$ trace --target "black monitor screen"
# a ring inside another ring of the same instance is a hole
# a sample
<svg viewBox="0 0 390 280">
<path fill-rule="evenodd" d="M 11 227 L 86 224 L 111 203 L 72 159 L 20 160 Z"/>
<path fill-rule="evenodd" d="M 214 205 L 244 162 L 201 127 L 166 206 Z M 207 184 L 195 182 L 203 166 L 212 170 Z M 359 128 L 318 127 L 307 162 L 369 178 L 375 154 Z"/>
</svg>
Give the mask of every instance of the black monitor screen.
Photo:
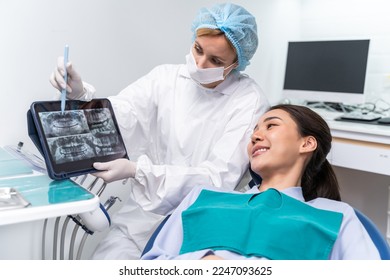
<svg viewBox="0 0 390 280">
<path fill-rule="evenodd" d="M 289 42 L 284 85 L 284 89 L 291 90 L 301 90 L 352 93 L 364 93 L 365 80 L 367 64 L 369 44 L 369 40 L 345 40 L 341 41 L 317 41 L 295 42 Z"/>
</svg>

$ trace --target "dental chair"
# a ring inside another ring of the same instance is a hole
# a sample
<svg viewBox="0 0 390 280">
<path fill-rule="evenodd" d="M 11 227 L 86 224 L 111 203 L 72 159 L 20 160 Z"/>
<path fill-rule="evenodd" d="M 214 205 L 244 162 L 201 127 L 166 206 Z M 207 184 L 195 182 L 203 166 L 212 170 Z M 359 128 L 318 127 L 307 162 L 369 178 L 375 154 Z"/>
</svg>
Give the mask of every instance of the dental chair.
<svg viewBox="0 0 390 280">
<path fill-rule="evenodd" d="M 374 225 L 373 221 L 360 211 L 358 209 L 354 209 L 357 216 L 365 228 L 379 252 L 380 256 L 382 260 L 390 260 L 390 247 L 386 239 L 375 224 Z M 153 233 L 146 245 L 143 251 L 141 256 L 148 252 L 152 247 L 155 239 L 158 234 L 170 216 L 169 214 L 159 225 Z M 250 169 L 249 169 L 252 179 L 247 185 L 251 188 L 261 183 L 262 180 L 260 176 L 255 173 Z"/>
</svg>

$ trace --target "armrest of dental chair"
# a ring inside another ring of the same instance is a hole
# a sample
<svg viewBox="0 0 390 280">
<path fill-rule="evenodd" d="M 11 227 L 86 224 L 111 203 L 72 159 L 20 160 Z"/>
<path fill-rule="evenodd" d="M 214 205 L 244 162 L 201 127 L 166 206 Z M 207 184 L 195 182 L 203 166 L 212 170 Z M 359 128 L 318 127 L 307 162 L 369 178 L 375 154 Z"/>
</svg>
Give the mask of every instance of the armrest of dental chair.
<svg viewBox="0 0 390 280">
<path fill-rule="evenodd" d="M 357 216 L 365 228 L 378 250 L 382 260 L 390 260 L 390 249 L 389 244 L 388 244 L 386 239 L 379 230 L 377 226 L 373 223 L 373 221 L 364 214 L 357 209 L 354 209 Z"/>
<path fill-rule="evenodd" d="M 149 251 L 150 251 L 153 246 L 155 240 L 158 234 L 168 219 L 169 219 L 170 215 L 169 215 L 164 218 L 155 230 L 149 239 L 141 255 L 142 256 L 148 252 Z"/>
</svg>

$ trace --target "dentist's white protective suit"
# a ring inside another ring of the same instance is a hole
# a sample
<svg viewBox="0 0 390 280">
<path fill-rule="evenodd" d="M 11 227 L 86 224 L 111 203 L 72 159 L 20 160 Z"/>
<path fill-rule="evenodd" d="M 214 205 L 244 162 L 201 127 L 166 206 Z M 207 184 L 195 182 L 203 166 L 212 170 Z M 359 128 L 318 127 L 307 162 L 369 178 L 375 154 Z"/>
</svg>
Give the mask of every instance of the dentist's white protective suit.
<svg viewBox="0 0 390 280">
<path fill-rule="evenodd" d="M 191 80 L 185 65 L 163 65 L 156 68 L 117 95 L 109 98 L 113 105 L 116 117 L 125 140 L 130 159 L 137 161 L 136 179 L 132 179 L 131 196 L 121 210 L 114 216 L 111 232 L 100 244 L 93 258 L 126 259 L 140 254 L 152 231 L 160 220 L 160 216 L 143 211 L 134 201 L 140 204 L 146 210 L 165 215 L 175 208 L 194 186 L 212 186 L 233 190 L 248 167 L 246 147 L 249 138 L 258 119 L 268 107 L 268 102 L 258 86 L 253 80 L 236 72 L 229 75 L 225 81 L 212 91 L 204 89 Z M 132 240 L 126 239 L 127 234 Z"/>
<path fill-rule="evenodd" d="M 238 59 L 238 67 L 228 75 L 222 83 L 212 90 L 206 89 L 196 83 L 191 71 L 189 56 L 187 56 L 187 65 L 165 65 L 157 67 L 147 75 L 125 89 L 118 96 L 110 97 L 124 137 L 131 161 L 136 161 L 136 173 L 132 182 L 130 198 L 123 207 L 113 218 L 113 225 L 109 234 L 99 245 L 94 255 L 94 259 L 129 259 L 138 258 L 151 234 L 162 218 L 152 212 L 164 215 L 176 208 L 184 197 L 196 186 L 211 186 L 219 188 L 234 189 L 247 169 L 249 160 L 246 151 L 248 140 L 259 117 L 265 112 L 269 105 L 262 91 L 254 81 L 239 72 L 245 69 L 256 50 L 258 44 L 256 23 L 254 17 L 242 7 L 229 3 L 214 5 L 211 9 L 201 8 L 191 27 L 195 38 L 198 28 L 221 29 L 234 48 Z"/>
</svg>

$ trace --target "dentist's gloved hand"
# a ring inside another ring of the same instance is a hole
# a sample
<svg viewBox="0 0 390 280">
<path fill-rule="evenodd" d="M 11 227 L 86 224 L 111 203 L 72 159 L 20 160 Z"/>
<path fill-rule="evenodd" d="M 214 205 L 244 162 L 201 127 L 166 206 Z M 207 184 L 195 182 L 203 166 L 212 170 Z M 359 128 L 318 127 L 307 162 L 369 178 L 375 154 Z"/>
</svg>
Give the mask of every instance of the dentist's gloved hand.
<svg viewBox="0 0 390 280">
<path fill-rule="evenodd" d="M 50 77 L 50 83 L 56 88 L 60 91 L 66 87 L 67 95 L 67 99 L 78 99 L 82 97 L 84 93 L 84 88 L 82 80 L 79 74 L 75 71 L 71 62 L 68 62 L 66 66 L 68 78 L 68 83 L 69 84 L 65 85 L 64 74 L 65 74 L 64 63 L 64 57 L 60 56 L 57 60 L 57 65 Z"/>
<path fill-rule="evenodd" d="M 109 183 L 114 181 L 121 180 L 129 178 L 134 178 L 137 166 L 136 163 L 127 159 L 117 159 L 112 161 L 106 162 L 95 162 L 93 165 L 94 168 L 100 171 L 92 174 L 102 179 L 106 182 Z"/>
</svg>

